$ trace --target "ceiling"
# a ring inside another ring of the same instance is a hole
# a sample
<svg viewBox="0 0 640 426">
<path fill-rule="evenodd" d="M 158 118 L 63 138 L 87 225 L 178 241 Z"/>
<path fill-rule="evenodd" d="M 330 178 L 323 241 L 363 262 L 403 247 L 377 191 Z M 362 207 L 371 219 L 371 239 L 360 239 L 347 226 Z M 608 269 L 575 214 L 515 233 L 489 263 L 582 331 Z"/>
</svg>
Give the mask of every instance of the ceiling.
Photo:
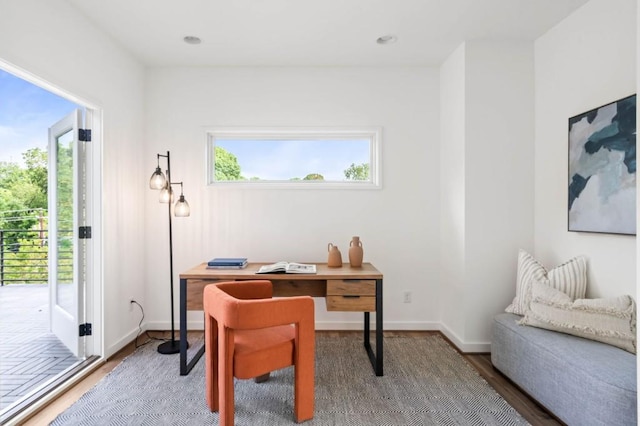
<svg viewBox="0 0 640 426">
<path fill-rule="evenodd" d="M 66 0 L 74 7 L 147 66 L 355 66 L 438 65 L 465 40 L 501 40 L 505 39 L 534 40 L 588 1 L 586 0 L 107 0 Z M 385 45 L 376 44 L 376 38 L 389 34 L 397 36 L 397 42 Z M 188 45 L 183 40 L 183 36 L 197 36 L 203 40 L 200 45 Z"/>
</svg>

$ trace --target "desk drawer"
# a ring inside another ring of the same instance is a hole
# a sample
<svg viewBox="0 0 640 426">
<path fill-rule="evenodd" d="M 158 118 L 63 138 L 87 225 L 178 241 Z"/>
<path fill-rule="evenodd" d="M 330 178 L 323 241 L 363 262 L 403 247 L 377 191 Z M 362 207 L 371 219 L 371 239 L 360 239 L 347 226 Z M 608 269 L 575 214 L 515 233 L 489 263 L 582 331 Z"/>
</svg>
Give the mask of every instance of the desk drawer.
<svg viewBox="0 0 640 426">
<path fill-rule="evenodd" d="M 376 280 L 355 280 L 327 280 L 326 305 L 328 311 L 346 311 L 375 312 L 375 290 Z"/>
<path fill-rule="evenodd" d="M 356 279 L 352 280 L 327 280 L 327 288 L 326 292 L 327 296 L 339 295 L 354 296 L 371 296 L 375 297 L 376 281 L 374 280 L 359 280 Z"/>
<path fill-rule="evenodd" d="M 327 311 L 347 311 L 370 312 L 375 312 L 375 296 L 364 296 L 334 295 L 326 295 L 326 305 Z"/>
</svg>

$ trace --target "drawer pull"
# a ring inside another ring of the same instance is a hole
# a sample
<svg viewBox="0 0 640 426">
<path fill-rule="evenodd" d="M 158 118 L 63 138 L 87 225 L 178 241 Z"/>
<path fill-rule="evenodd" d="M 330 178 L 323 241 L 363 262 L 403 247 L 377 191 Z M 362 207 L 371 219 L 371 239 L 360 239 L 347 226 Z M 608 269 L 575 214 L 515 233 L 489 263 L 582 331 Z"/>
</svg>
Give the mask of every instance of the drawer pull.
<svg viewBox="0 0 640 426">
<path fill-rule="evenodd" d="M 358 295 L 344 295 L 341 297 L 346 298 L 360 298 L 360 296 Z"/>
</svg>

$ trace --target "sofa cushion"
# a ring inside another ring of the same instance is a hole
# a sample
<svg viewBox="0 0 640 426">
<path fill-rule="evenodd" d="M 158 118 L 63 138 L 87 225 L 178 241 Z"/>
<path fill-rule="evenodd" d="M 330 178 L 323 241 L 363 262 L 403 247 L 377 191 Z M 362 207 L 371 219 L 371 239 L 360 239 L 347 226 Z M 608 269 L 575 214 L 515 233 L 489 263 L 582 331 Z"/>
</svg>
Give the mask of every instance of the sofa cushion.
<svg viewBox="0 0 640 426">
<path fill-rule="evenodd" d="M 579 299 L 572 302 L 570 297 L 564 293 L 539 282 L 534 282 L 531 289 L 531 301 L 523 319 L 519 323 L 574 335 L 598 341 L 619 347 L 632 353 L 636 353 L 636 313 L 635 302 L 630 296 L 602 299 Z"/>
<path fill-rule="evenodd" d="M 526 251 L 520 249 L 518 257 L 516 295 L 512 302 L 505 310 L 505 312 L 524 315 L 528 307 L 531 295 L 531 287 L 532 283 L 537 281 L 542 282 L 565 293 L 573 300 L 585 297 L 587 284 L 586 265 L 586 260 L 584 256 L 578 256 L 548 271 L 545 267 Z"/>
</svg>

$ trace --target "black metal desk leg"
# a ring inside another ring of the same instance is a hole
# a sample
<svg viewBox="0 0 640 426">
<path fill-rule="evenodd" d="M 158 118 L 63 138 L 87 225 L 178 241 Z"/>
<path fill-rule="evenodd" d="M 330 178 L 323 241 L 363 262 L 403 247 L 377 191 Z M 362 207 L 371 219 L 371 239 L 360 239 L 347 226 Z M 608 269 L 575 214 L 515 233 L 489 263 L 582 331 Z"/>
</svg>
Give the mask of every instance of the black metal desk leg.
<svg viewBox="0 0 640 426">
<path fill-rule="evenodd" d="M 180 375 L 187 375 L 204 353 L 205 348 L 204 344 L 197 352 L 190 362 L 187 361 L 187 351 L 188 347 L 187 332 L 187 280 L 180 278 L 180 300 L 179 304 L 180 308 Z"/>
<path fill-rule="evenodd" d="M 376 282 L 376 362 L 375 367 L 376 376 L 383 376 L 383 306 L 382 279 L 377 279 Z"/>
<path fill-rule="evenodd" d="M 188 374 L 187 365 L 187 303 L 186 292 L 187 280 L 181 278 L 180 281 L 180 342 L 180 375 L 184 375 Z"/>
<path fill-rule="evenodd" d="M 364 312 L 364 342 L 365 348 L 370 347 L 370 336 L 369 338 L 370 330 L 370 313 L 368 312 Z"/>
<path fill-rule="evenodd" d="M 374 354 L 370 342 L 370 312 L 364 312 L 364 346 L 368 355 L 376 376 L 383 376 L 383 317 L 382 308 L 383 304 L 382 293 L 382 279 L 376 280 L 376 331 L 376 349 Z"/>
</svg>

